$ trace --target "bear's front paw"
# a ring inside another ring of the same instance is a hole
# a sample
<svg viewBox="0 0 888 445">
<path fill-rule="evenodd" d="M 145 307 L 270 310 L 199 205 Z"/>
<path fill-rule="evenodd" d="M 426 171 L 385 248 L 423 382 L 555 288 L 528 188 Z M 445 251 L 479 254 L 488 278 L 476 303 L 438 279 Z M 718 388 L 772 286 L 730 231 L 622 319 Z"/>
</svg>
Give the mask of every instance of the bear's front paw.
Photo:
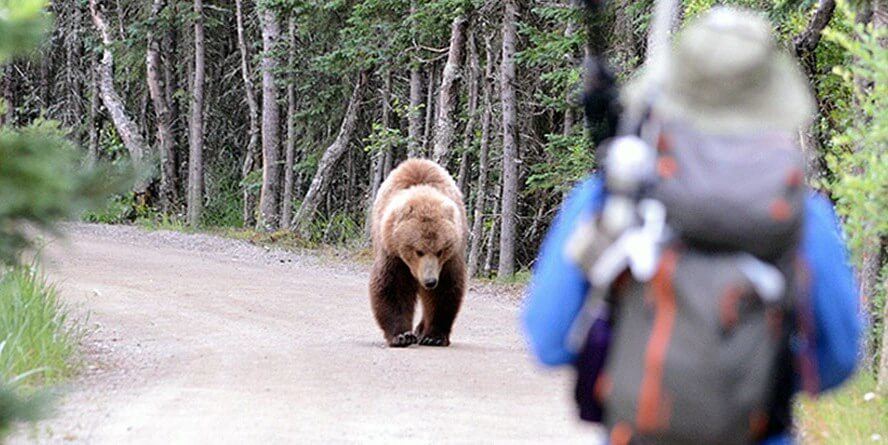
<svg viewBox="0 0 888 445">
<path fill-rule="evenodd" d="M 408 331 L 397 335 L 391 338 L 388 342 L 389 347 L 406 347 L 417 343 L 418 339 L 416 335 L 412 332 Z"/>
<path fill-rule="evenodd" d="M 440 336 L 430 335 L 428 336 L 422 336 L 419 340 L 419 344 L 425 346 L 434 346 L 445 347 L 450 345 L 450 342 L 448 336 Z"/>
</svg>

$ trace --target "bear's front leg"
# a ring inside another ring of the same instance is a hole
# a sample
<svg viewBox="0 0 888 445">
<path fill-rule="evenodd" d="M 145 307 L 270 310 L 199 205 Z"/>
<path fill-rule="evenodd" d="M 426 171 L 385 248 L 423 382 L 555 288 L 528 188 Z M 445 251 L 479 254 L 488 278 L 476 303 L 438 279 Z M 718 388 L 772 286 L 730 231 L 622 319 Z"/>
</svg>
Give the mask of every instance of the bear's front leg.
<svg viewBox="0 0 888 445">
<path fill-rule="evenodd" d="M 464 263 L 459 257 L 448 262 L 442 270 L 438 286 L 433 290 L 419 289 L 423 307 L 423 317 L 421 322 L 416 328 L 419 344 L 429 346 L 449 346 L 452 327 L 461 305 L 465 291 L 466 283 L 466 276 Z"/>
<path fill-rule="evenodd" d="M 371 273 L 369 294 L 371 298 L 371 303 L 375 318 L 383 332 L 387 344 L 391 347 L 404 347 L 417 343 L 417 336 L 410 330 L 415 310 L 417 285 L 408 268 L 398 257 L 377 258 Z"/>
</svg>

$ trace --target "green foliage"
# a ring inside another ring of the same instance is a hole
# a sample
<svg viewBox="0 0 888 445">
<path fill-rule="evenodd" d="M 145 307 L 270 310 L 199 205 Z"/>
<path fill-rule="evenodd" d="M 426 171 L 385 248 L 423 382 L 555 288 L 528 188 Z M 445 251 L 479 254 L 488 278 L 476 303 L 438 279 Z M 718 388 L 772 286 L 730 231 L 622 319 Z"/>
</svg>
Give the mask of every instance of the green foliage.
<svg viewBox="0 0 888 445">
<path fill-rule="evenodd" d="M 75 355 L 78 342 L 83 333 L 82 327 L 74 320 L 70 319 L 67 308 L 60 302 L 57 290 L 47 283 L 35 267 L 20 265 L 5 268 L 0 279 L 0 377 L 6 382 L 18 375 L 20 382 L 35 385 L 57 382 L 71 373 L 76 367 L 72 359 Z"/>
<path fill-rule="evenodd" d="M 382 153 L 403 146 L 407 144 L 407 139 L 398 128 L 389 128 L 384 126 L 380 123 L 372 123 L 372 133 L 363 140 L 367 144 L 363 149 L 368 153 L 373 154 Z"/>
<path fill-rule="evenodd" d="M 4 62 L 13 55 L 23 53 L 29 49 L 37 46 L 48 29 L 49 21 L 44 9 L 47 0 L 0 0 L 0 51 L 0 63 Z"/>
<path fill-rule="evenodd" d="M 335 212 L 329 216 L 321 214 L 313 220 L 309 230 L 309 237 L 308 242 L 316 244 L 325 244 L 337 246 L 341 246 L 363 240 L 364 236 L 363 227 L 363 217 L 350 215 L 344 212 Z"/>
<path fill-rule="evenodd" d="M 549 134 L 547 143 L 544 148 L 548 158 L 554 160 L 551 162 L 541 163 L 531 167 L 532 174 L 527 178 L 527 192 L 533 192 L 539 190 L 551 190 L 561 194 L 567 192 L 580 180 L 589 174 L 591 169 L 596 163 L 588 140 L 582 131 L 566 136 L 558 134 Z"/>
<path fill-rule="evenodd" d="M 56 220 L 77 216 L 82 210 L 101 203 L 101 199 L 125 185 L 124 177 L 117 174 L 117 179 L 108 181 L 115 176 L 107 169 L 98 170 L 81 168 L 81 156 L 56 122 L 39 120 L 30 126 L 22 129 L 0 129 L 0 196 L 4 197 L 0 205 L 0 261 L 13 262 L 20 251 L 28 245 L 22 224 L 26 222 L 47 228 Z"/>
<path fill-rule="evenodd" d="M 212 227 L 241 227 L 243 222 L 243 187 L 234 174 L 221 174 L 212 171 L 213 175 L 207 178 L 206 189 L 206 201 L 202 225 Z M 260 183 L 256 190 L 261 186 L 261 171 L 256 170 L 260 175 L 259 179 Z M 252 184 L 249 190 L 253 190 Z"/>
<path fill-rule="evenodd" d="M 843 217 L 854 260 L 859 267 L 863 267 L 864 251 L 878 255 L 879 246 L 888 236 L 888 50 L 884 43 L 888 37 L 888 30 L 855 24 L 849 33 L 827 28 L 824 37 L 842 47 L 854 61 L 850 65 L 834 67 L 834 76 L 853 88 L 853 99 L 839 102 L 841 114 L 845 116 L 844 130 L 833 137 L 833 152 L 827 156 L 829 167 L 834 174 L 830 189 L 836 201 L 838 213 Z M 876 351 L 886 321 L 881 319 L 888 289 L 881 287 L 875 295 L 869 296 L 872 316 L 871 343 Z M 882 264 L 880 282 L 884 284 L 888 271 L 888 264 Z"/>
</svg>

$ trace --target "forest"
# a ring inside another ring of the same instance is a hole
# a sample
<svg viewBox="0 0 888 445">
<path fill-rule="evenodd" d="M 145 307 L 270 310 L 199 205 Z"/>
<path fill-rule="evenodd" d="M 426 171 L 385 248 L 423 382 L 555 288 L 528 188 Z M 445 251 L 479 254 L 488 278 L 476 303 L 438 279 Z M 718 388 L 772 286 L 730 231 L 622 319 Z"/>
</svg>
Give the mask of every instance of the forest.
<svg viewBox="0 0 888 445">
<path fill-rule="evenodd" d="M 448 167 L 465 195 L 471 230 L 468 263 L 471 275 L 509 279 L 530 269 L 542 239 L 570 187 L 597 168 L 594 152 L 581 108 L 582 61 L 587 54 L 604 54 L 620 82 L 630 79 L 646 59 L 653 0 L 608 2 L 605 13 L 590 19 L 573 0 L 192 0 L 55 0 L 48 6 L 54 23 L 43 46 L 0 67 L 0 94 L 7 105 L 0 116 L 3 125 L 21 127 L 55 121 L 84 152 L 87 161 L 130 166 L 139 176 L 131 189 L 112 198 L 103 209 L 83 215 L 86 220 L 109 223 L 149 220 L 181 228 L 240 228 L 292 235 L 307 244 L 364 244 L 368 210 L 378 188 L 390 170 L 407 157 L 428 157 Z M 888 272 L 888 116 L 885 112 L 888 75 L 888 8 L 884 0 L 846 2 L 831 0 L 685 0 L 675 12 L 672 30 L 719 2 L 762 10 L 771 20 L 786 51 L 798 59 L 816 94 L 819 116 L 798 135 L 807 160 L 809 185 L 832 198 L 844 223 L 870 324 L 868 364 L 878 367 Z"/>
</svg>

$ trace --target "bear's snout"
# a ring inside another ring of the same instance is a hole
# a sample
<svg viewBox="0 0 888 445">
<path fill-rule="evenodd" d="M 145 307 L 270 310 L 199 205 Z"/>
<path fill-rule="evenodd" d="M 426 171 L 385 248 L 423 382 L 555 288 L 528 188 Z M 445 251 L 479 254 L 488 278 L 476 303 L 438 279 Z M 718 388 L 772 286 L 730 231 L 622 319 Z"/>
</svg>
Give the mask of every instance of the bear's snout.
<svg viewBox="0 0 888 445">
<path fill-rule="evenodd" d="M 430 255 L 426 255 L 420 259 L 417 279 L 424 288 L 428 290 L 432 290 L 438 285 L 439 277 L 441 270 L 441 263 L 437 257 Z"/>
</svg>

